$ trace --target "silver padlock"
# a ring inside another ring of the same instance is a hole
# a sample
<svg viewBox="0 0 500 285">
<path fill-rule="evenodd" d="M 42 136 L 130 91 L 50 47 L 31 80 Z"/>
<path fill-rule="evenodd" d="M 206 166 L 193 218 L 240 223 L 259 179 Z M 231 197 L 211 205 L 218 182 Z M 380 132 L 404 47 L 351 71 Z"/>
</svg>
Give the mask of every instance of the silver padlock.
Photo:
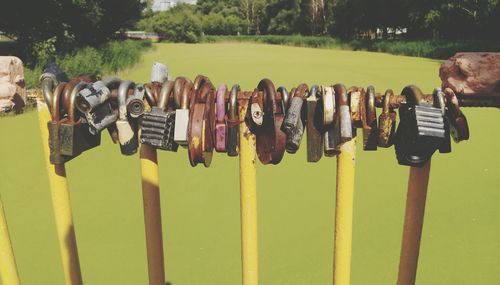
<svg viewBox="0 0 500 285">
<path fill-rule="evenodd" d="M 162 63 L 155 62 L 154 64 L 153 62 L 151 73 L 151 82 L 158 82 L 162 83 L 168 80 L 168 69 L 166 65 Z"/>
<path fill-rule="evenodd" d="M 188 135 L 189 115 L 189 111 L 188 107 L 189 105 L 189 100 L 190 94 L 194 93 L 194 86 L 191 82 L 187 81 L 184 85 L 182 91 L 180 100 L 180 104 L 175 111 L 175 118 L 174 137 L 174 141 L 180 145 L 184 147 L 188 147 Z"/>
<path fill-rule="evenodd" d="M 118 136 L 121 150 L 122 154 L 126 155 L 130 155 L 136 152 L 138 147 L 137 134 L 137 130 L 135 130 L 135 123 L 133 128 L 127 115 L 127 98 L 129 89 L 135 88 L 135 83 L 131 81 L 126 80 L 121 82 L 118 91 L 119 118 L 116 122 L 116 126 L 118 131 Z"/>
<path fill-rule="evenodd" d="M 134 90 L 134 94 L 133 95 L 128 97 L 126 101 L 126 105 L 128 113 L 132 118 L 137 118 L 143 114 L 145 110 L 144 98 L 145 94 L 145 90 L 143 86 L 137 86 Z"/>
</svg>

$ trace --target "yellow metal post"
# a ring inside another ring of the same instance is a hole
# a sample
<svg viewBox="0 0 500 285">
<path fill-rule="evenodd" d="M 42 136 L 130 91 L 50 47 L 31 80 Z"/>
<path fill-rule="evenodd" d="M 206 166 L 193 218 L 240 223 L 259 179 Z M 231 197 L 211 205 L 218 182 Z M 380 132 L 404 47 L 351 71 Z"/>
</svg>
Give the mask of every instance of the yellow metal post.
<svg viewBox="0 0 500 285">
<path fill-rule="evenodd" d="M 2 282 L 2 284 L 16 285 L 20 284 L 17 268 L 13 252 L 9 234 L 2 201 L 0 197 L 0 279 Z"/>
<path fill-rule="evenodd" d="M 57 232 L 63 268 L 66 284 L 71 285 L 79 285 L 83 284 L 79 261 L 75 234 L 67 182 L 65 168 L 65 164 L 57 165 L 51 165 L 49 158 L 50 152 L 48 144 L 48 136 L 47 122 L 51 120 L 49 111 L 46 104 L 39 99 L 37 103 L 39 124 L 46 165 L 46 169 L 48 174 Z"/>
<path fill-rule="evenodd" d="M 242 259 L 242 285 L 258 285 L 258 246 L 257 223 L 257 204 L 256 181 L 256 138 L 250 131 L 245 123 L 239 124 L 239 153 L 240 175 L 240 196 L 241 218 L 241 237 Z M 240 104 L 239 117 L 240 122 L 244 122 L 247 106 L 247 102 Z"/>
<path fill-rule="evenodd" d="M 145 228 L 148 266 L 149 285 L 165 285 L 165 277 L 164 262 L 161 219 L 160 195 L 158 166 L 156 149 L 150 146 L 142 144 L 140 150 L 140 157 L 142 184 Z"/>
<path fill-rule="evenodd" d="M 350 285 L 350 280 L 351 262 L 353 211 L 355 172 L 355 162 L 356 138 L 355 138 L 341 145 L 340 152 L 337 158 L 337 177 L 336 196 L 335 219 L 334 259 L 333 266 L 333 284 L 338 285 Z"/>
<path fill-rule="evenodd" d="M 402 243 L 399 267 L 399 271 L 397 285 L 413 285 L 415 284 L 418 261 L 421 236 L 425 210 L 426 197 L 428 185 L 430 169 L 430 160 L 422 167 L 410 167 L 410 171 L 408 187 Z"/>
</svg>

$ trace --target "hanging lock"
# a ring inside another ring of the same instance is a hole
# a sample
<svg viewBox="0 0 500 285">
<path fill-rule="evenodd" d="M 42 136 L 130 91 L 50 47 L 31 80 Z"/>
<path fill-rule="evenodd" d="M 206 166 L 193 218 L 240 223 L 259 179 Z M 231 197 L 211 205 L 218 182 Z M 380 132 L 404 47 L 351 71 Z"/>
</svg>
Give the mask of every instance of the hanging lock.
<svg viewBox="0 0 500 285">
<path fill-rule="evenodd" d="M 67 84 L 65 89 L 69 90 L 69 94 L 70 94 L 65 103 L 67 106 L 67 117 L 61 120 L 59 129 L 60 145 L 60 149 L 61 155 L 75 157 L 87 150 L 91 149 L 100 145 L 101 137 L 100 133 L 92 134 L 89 131 L 89 126 L 85 120 L 77 115 L 77 111 L 75 107 L 75 104 L 77 93 L 87 86 L 87 83 L 81 81 L 75 85 Z"/>
<path fill-rule="evenodd" d="M 257 89 L 258 91 L 263 93 L 263 109 L 264 113 L 263 122 L 256 134 L 256 149 L 258 157 L 262 164 L 278 164 L 282 159 L 285 151 L 286 135 L 281 129 L 284 117 L 284 112 L 282 104 L 278 104 L 276 98 L 276 91 L 273 83 L 268 79 L 264 79 L 259 82 Z"/>
<path fill-rule="evenodd" d="M 137 86 L 134 88 L 134 92 L 131 97 L 129 95 L 126 101 L 126 105 L 127 111 L 129 116 L 133 118 L 137 118 L 144 114 L 145 108 L 144 100 L 145 94 L 145 90 L 143 86 Z"/>
<path fill-rule="evenodd" d="M 84 113 L 89 125 L 90 133 L 96 134 L 111 125 L 115 123 L 118 118 L 118 114 L 113 110 L 110 103 L 111 93 L 110 88 L 118 86 L 121 82 L 119 78 L 111 77 L 102 81 L 98 81 L 88 86 L 79 92 L 76 99 L 76 106 L 80 112 Z"/>
<path fill-rule="evenodd" d="M 227 90 L 227 86 L 225 84 L 221 84 L 217 90 L 216 101 L 216 111 L 215 134 L 215 150 L 218 152 L 226 152 L 227 148 L 227 129 L 228 131 L 227 122 L 226 112 L 225 95 Z"/>
<path fill-rule="evenodd" d="M 162 86 L 168 79 L 168 69 L 166 65 L 162 63 L 155 62 L 152 66 L 151 73 L 151 78 L 150 83 L 144 84 L 145 93 L 147 102 L 148 102 L 149 106 L 153 107 L 154 106 L 158 106 L 159 96 Z"/>
<path fill-rule="evenodd" d="M 447 115 L 450 125 L 450 130 L 451 136 L 455 142 L 459 142 L 463 140 L 468 140 L 470 135 L 469 130 L 467 119 L 460 109 L 459 103 L 455 93 L 452 89 L 446 88 L 444 91 L 447 102 L 447 108 L 448 112 Z"/>
<path fill-rule="evenodd" d="M 209 106 L 214 104 L 214 88 L 211 82 L 207 79 L 200 81 L 195 80 L 195 86 L 198 86 L 193 96 L 191 96 L 192 100 L 190 107 L 190 116 L 188 128 L 188 153 L 191 166 L 195 166 L 199 163 L 203 163 L 205 167 L 209 167 L 211 163 L 213 146 L 212 141 L 212 131 L 210 127 L 211 117 L 210 112 L 214 112 Z"/>
<path fill-rule="evenodd" d="M 443 121 L 445 130 L 445 136 L 442 144 L 439 148 L 439 152 L 442 153 L 450 153 L 451 151 L 451 139 L 449 119 L 448 120 L 447 112 L 446 101 L 444 92 L 442 92 L 441 88 L 435 88 L 433 92 L 433 103 L 434 107 L 439 108 L 443 117 Z"/>
<path fill-rule="evenodd" d="M 178 144 L 174 142 L 175 111 L 166 111 L 169 96 L 172 92 L 174 85 L 174 81 L 167 81 L 163 84 L 157 106 L 153 106 L 150 112 L 143 113 L 141 129 L 140 140 L 141 144 L 146 144 L 159 149 L 176 152 L 178 148 Z"/>
<path fill-rule="evenodd" d="M 189 96 L 193 93 L 194 85 L 190 81 L 186 81 L 182 86 L 181 90 L 175 90 L 180 92 L 180 98 L 178 101 L 177 109 L 175 111 L 175 120 L 174 137 L 174 141 L 178 144 L 184 147 L 188 147 L 188 136 L 189 114 L 189 108 L 188 110 L 189 102 Z M 176 84 L 181 85 L 180 81 L 176 80 Z M 177 96 L 174 97 L 177 98 Z"/>
<path fill-rule="evenodd" d="M 360 104 L 360 110 L 362 123 L 363 133 L 363 150 L 370 151 L 377 150 L 378 142 L 378 133 L 377 118 L 375 102 L 375 90 L 373 86 L 368 86 L 365 94 L 361 97 Z"/>
<path fill-rule="evenodd" d="M 399 164 L 404 165 L 421 167 L 428 161 L 434 153 L 443 143 L 446 133 L 443 119 L 442 110 L 423 100 L 424 95 L 418 87 L 411 85 L 404 88 L 402 93 L 406 98 L 406 103 L 401 105 L 399 109 L 400 122 L 396 132 L 395 141 L 395 146 L 396 154 Z"/>
<path fill-rule="evenodd" d="M 321 94 L 319 94 L 319 89 L 317 85 L 312 85 L 309 91 L 306 101 L 306 119 L 307 129 L 306 127 L 307 135 L 307 162 L 316 162 L 320 160 L 322 156 L 323 152 L 323 147 L 322 124 L 323 118 L 322 113 L 322 101 L 318 101 Z"/>
<path fill-rule="evenodd" d="M 120 146 L 121 153 L 124 155 L 131 155 L 137 152 L 138 144 L 138 135 L 137 122 L 132 118 L 128 116 L 127 107 L 127 100 L 129 89 L 135 90 L 135 83 L 131 81 L 126 80 L 121 82 L 118 89 L 118 103 L 119 117 L 116 123 L 118 134 Z"/>
<path fill-rule="evenodd" d="M 228 121 L 228 131 L 227 148 L 227 152 L 228 156 L 232 156 L 233 157 L 238 155 L 239 133 L 239 108 L 238 104 L 237 95 L 240 90 L 240 86 L 236 83 L 231 89 L 229 100 Z"/>
<path fill-rule="evenodd" d="M 394 144 L 394 136 L 396 129 L 396 113 L 390 104 L 391 99 L 395 97 L 394 92 L 389 88 L 385 93 L 384 97 L 383 106 L 383 111 L 379 117 L 378 128 L 378 146 L 381 147 L 388 148 Z"/>
<path fill-rule="evenodd" d="M 286 144 L 285 148 L 288 153 L 296 153 L 299 148 L 302 138 L 304 131 L 303 105 L 304 99 L 309 92 L 307 84 L 301 84 L 294 90 L 290 100 L 288 93 L 284 87 L 278 88 L 278 92 L 282 95 L 283 101 L 283 108 L 286 108 L 286 114 L 282 124 L 281 128 L 286 134 Z"/>
<path fill-rule="evenodd" d="M 68 82 L 69 80 L 65 72 L 54 62 L 50 62 L 44 66 L 43 73 L 40 77 L 39 81 L 40 81 L 43 92 L 44 100 L 50 111 L 52 107 L 53 90 L 62 82 Z"/>
<path fill-rule="evenodd" d="M 352 124 L 350 108 L 348 95 L 346 87 L 342 84 L 335 84 L 334 87 L 334 94 L 338 108 L 339 113 L 338 116 L 340 128 L 340 142 L 343 143 L 348 141 L 352 139 L 353 135 L 353 126 Z"/>
<path fill-rule="evenodd" d="M 348 91 L 349 102 L 350 104 L 351 118 L 353 127 L 353 131 L 355 135 L 356 128 L 362 128 L 363 124 L 362 123 L 361 113 L 365 110 L 364 106 L 361 106 L 362 101 L 364 103 L 365 92 L 363 88 L 355 87 L 350 87 Z"/>
<path fill-rule="evenodd" d="M 58 84 L 53 92 L 47 95 L 52 97 L 49 100 L 45 99 L 53 105 L 50 107 L 51 113 L 51 120 L 47 124 L 49 136 L 49 140 L 48 143 L 50 152 L 49 157 L 51 164 L 63 164 L 68 161 L 72 159 L 72 157 L 66 156 L 61 155 L 60 148 L 61 150 L 61 143 L 59 134 L 60 128 L 60 119 L 61 106 L 60 102 L 62 98 L 62 93 L 67 83 L 63 82 Z"/>
<path fill-rule="evenodd" d="M 324 141 L 324 153 L 326 157 L 332 157 L 339 154 L 338 146 L 340 143 L 340 122 L 339 115 L 337 111 L 336 96 L 335 87 L 327 86 L 321 86 L 322 99 L 323 105 L 323 126 L 325 131 L 323 139 Z"/>
</svg>

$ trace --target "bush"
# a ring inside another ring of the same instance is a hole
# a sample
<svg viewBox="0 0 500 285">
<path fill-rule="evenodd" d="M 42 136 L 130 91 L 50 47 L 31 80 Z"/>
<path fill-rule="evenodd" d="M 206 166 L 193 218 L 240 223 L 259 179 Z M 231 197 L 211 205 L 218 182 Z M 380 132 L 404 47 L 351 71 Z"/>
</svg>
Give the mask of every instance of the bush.
<svg viewBox="0 0 500 285">
<path fill-rule="evenodd" d="M 65 55 L 56 56 L 55 60 L 67 74 L 70 78 L 80 74 L 89 73 L 100 75 L 107 73 L 112 73 L 125 68 L 133 66 L 140 58 L 140 56 L 143 51 L 152 47 L 151 41 L 134 41 L 128 40 L 126 41 L 113 41 L 95 48 L 93 47 L 85 47 L 77 49 L 73 52 Z M 25 68 L 25 79 L 27 88 L 34 88 L 39 85 L 38 79 L 42 72 L 42 68 L 48 61 L 43 57 L 33 69 Z"/>
<path fill-rule="evenodd" d="M 228 16 L 226 17 L 221 14 L 217 13 L 211 13 L 203 17 L 203 30 L 205 34 L 214 35 L 235 35 L 242 31 L 241 30 L 243 24 L 239 18 L 233 15 Z"/>
</svg>

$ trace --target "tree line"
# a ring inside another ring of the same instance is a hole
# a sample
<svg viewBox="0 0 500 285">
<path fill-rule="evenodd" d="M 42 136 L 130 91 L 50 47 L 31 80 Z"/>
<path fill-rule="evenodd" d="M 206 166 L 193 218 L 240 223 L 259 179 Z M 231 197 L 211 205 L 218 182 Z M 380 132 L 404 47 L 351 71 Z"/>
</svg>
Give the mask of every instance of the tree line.
<svg viewBox="0 0 500 285">
<path fill-rule="evenodd" d="M 213 35 L 254 35 L 269 34 L 288 35 L 292 34 L 311 35 L 329 35 L 344 38 L 381 38 L 402 37 L 412 39 L 488 40 L 494 38 L 498 39 L 500 23 L 500 0 L 494 0 L 198 0 L 196 5 L 180 4 L 168 11 L 157 13 L 148 12 L 138 24 L 138 28 L 159 33 L 169 40 L 178 41 L 196 42 L 202 34 Z"/>
</svg>

